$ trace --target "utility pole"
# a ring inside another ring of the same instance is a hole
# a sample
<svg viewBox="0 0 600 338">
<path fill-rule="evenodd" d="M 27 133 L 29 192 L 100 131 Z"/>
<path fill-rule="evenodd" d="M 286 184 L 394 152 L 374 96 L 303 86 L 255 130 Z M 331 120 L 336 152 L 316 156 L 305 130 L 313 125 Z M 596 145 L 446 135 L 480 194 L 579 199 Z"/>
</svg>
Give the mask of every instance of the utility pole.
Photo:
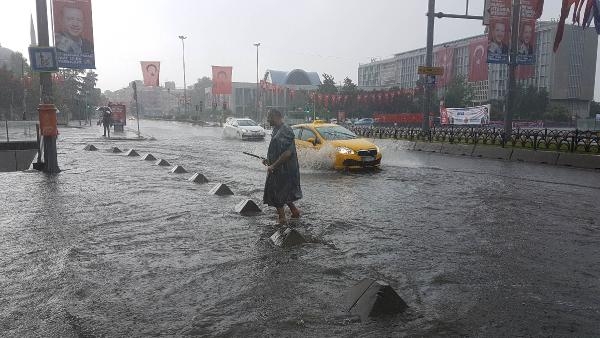
<svg viewBox="0 0 600 338">
<path fill-rule="evenodd" d="M 51 74 L 46 72 L 40 73 L 41 95 L 41 103 L 38 108 L 41 119 L 43 115 L 45 121 L 52 121 L 49 123 L 53 124 L 54 132 L 50 131 L 42 130 L 44 153 L 44 164 L 42 168 L 45 173 L 57 173 L 61 171 L 58 165 L 56 139 L 57 130 L 56 123 L 56 108 L 53 103 L 52 85 L 51 78 Z M 38 32 L 38 46 L 43 47 L 49 47 L 49 42 L 47 8 L 47 4 L 46 0 L 36 0 L 36 9 Z"/>
<path fill-rule="evenodd" d="M 426 53 L 426 67 L 433 67 L 433 45 L 435 17 L 435 0 L 429 0 L 428 4 L 427 21 L 427 30 Z M 423 124 L 422 129 L 425 133 L 429 131 L 429 116 L 432 105 L 432 93 L 434 89 L 430 83 L 430 81 L 426 81 L 425 86 L 425 95 L 426 101 L 424 114 L 423 119 Z M 427 75 L 428 77 L 433 75 Z"/>
<path fill-rule="evenodd" d="M 441 12 L 435 13 L 435 0 L 429 0 L 427 16 L 428 17 L 427 32 L 426 57 L 426 66 L 429 67 L 433 66 L 433 41 L 434 35 L 435 17 L 440 18 L 455 18 L 464 19 L 483 20 L 483 16 L 468 15 L 469 0 L 466 0 L 466 10 L 465 15 L 453 14 L 446 14 Z M 425 81 L 425 88 L 426 102 L 422 129 L 425 133 L 429 131 L 429 115 L 432 105 L 433 88 L 432 81 Z M 431 74 L 426 76 L 432 76 Z"/>
<path fill-rule="evenodd" d="M 509 139 L 512 133 L 512 124 L 515 107 L 514 102 L 516 94 L 516 78 L 515 74 L 517 65 L 516 60 L 518 49 L 518 40 L 520 13 L 520 0 L 513 0 L 511 31 L 510 50 L 509 54 L 508 77 L 508 85 L 506 99 L 505 119 L 503 140 L 505 144 Z"/>
<path fill-rule="evenodd" d="M 185 60 L 185 47 L 184 40 L 188 37 L 181 35 L 180 34 L 179 38 L 182 42 L 182 53 L 183 65 L 184 85 L 184 112 L 187 119 L 187 112 L 188 114 L 187 107 L 187 88 L 186 79 Z"/>
<path fill-rule="evenodd" d="M 261 118 L 259 110 L 259 98 L 260 94 L 259 75 L 259 46 L 262 44 L 259 42 L 252 44 L 257 47 L 256 48 L 256 115 L 257 121 L 260 125 L 261 121 Z"/>
</svg>

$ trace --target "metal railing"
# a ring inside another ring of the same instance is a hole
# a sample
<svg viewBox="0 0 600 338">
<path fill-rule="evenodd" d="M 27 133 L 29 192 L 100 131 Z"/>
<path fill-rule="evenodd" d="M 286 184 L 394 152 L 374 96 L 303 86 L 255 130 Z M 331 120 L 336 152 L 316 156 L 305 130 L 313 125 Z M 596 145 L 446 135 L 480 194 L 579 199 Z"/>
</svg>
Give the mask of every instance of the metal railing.
<svg viewBox="0 0 600 338">
<path fill-rule="evenodd" d="M 33 141 L 37 140 L 37 129 L 38 121 L 18 121 L 0 120 L 0 127 L 2 130 L 2 135 L 0 135 L 0 141 L 5 142 L 28 141 Z"/>
<path fill-rule="evenodd" d="M 515 147 L 536 150 L 548 150 L 568 152 L 600 153 L 600 132 L 596 131 L 544 129 L 513 129 L 509 137 L 504 138 L 504 129 L 500 128 L 441 126 L 431 128 L 427 133 L 420 128 L 404 127 L 350 127 L 359 136 L 374 138 L 405 139 L 403 140 L 434 142 L 444 142 L 456 144 L 473 144 L 496 145 L 504 147 Z"/>
</svg>

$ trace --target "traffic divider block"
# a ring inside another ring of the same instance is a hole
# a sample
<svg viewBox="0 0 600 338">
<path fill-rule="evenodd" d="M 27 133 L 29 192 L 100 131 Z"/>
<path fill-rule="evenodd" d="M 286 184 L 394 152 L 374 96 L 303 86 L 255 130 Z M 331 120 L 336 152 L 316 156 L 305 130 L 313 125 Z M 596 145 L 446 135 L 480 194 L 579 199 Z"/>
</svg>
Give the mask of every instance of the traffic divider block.
<svg viewBox="0 0 600 338">
<path fill-rule="evenodd" d="M 443 143 L 442 145 L 441 152 L 445 154 L 457 155 L 464 156 L 471 156 L 473 153 L 475 147 L 473 144 L 467 145 L 469 144 L 459 144 Z"/>
<path fill-rule="evenodd" d="M 351 288 L 346 297 L 346 301 L 347 311 L 352 314 L 360 317 L 362 321 L 366 321 L 370 317 L 376 317 L 384 315 L 391 315 L 404 312 L 409 307 L 406 303 L 393 289 L 387 282 L 370 279 L 364 279 Z"/>
<path fill-rule="evenodd" d="M 514 148 L 511 156 L 511 160 L 532 163 L 538 163 L 554 165 L 556 164 L 559 156 L 559 152 L 545 151 L 535 151 L 526 149 Z"/>
<path fill-rule="evenodd" d="M 505 148 L 494 146 L 476 145 L 472 154 L 472 156 L 477 157 L 508 160 L 510 159 L 513 149 L 511 148 Z"/>
<path fill-rule="evenodd" d="M 569 166 L 573 167 L 591 169 L 600 169 L 600 155 L 590 155 L 567 153 L 560 153 L 557 161 L 557 165 L 565 166 Z"/>
</svg>

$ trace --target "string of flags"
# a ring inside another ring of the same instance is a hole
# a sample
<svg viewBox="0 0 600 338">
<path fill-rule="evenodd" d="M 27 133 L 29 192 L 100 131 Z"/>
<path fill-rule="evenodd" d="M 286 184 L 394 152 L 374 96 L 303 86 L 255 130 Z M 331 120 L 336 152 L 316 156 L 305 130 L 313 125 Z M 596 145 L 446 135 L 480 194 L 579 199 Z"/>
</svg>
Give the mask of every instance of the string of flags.
<svg viewBox="0 0 600 338">
<path fill-rule="evenodd" d="M 589 27 L 592 21 L 594 21 L 595 28 L 597 33 L 600 34 L 600 0 L 563 0 L 562 3 L 561 12 L 553 47 L 555 53 L 558 49 L 563 38 L 564 29 L 567 18 L 568 18 L 572 8 L 573 8 L 572 21 L 575 24 L 582 26 L 584 29 Z M 581 17 L 581 13 L 583 10 L 583 17 Z"/>
</svg>

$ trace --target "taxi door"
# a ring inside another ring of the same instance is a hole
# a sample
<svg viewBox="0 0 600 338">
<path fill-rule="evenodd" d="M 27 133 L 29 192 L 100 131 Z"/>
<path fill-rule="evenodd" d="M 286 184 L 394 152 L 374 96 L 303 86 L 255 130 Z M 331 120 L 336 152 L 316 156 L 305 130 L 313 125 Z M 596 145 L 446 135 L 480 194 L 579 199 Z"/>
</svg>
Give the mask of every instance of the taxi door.
<svg viewBox="0 0 600 338">
<path fill-rule="evenodd" d="M 308 128 L 304 127 L 299 127 L 294 129 L 294 133 L 296 138 L 295 141 L 297 147 L 305 149 L 317 149 L 321 147 L 320 141 L 315 132 Z"/>
</svg>

